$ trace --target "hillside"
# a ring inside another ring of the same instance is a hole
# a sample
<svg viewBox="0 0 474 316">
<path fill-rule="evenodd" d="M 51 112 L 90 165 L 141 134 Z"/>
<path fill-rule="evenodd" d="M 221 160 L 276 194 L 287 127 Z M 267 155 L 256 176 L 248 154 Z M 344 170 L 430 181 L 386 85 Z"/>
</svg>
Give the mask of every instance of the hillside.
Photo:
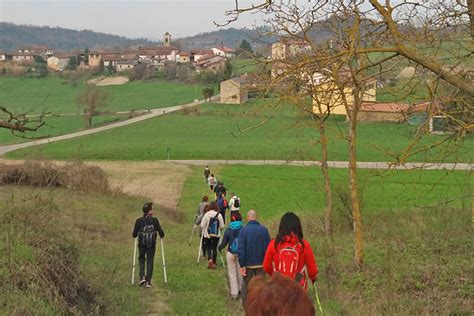
<svg viewBox="0 0 474 316">
<path fill-rule="evenodd" d="M 177 39 L 174 42 L 183 50 L 188 50 L 212 47 L 218 45 L 224 45 L 233 48 L 237 48 L 244 39 L 251 43 L 254 47 L 256 46 L 270 44 L 276 41 L 276 39 L 272 37 L 259 37 L 259 31 L 255 30 L 230 28 L 228 29 L 220 29 L 216 31 L 201 33 L 193 36 Z"/>
<path fill-rule="evenodd" d="M 79 31 L 57 27 L 22 25 L 17 25 L 12 23 L 0 22 L 0 50 L 13 50 L 20 47 L 34 44 L 39 45 L 45 45 L 54 49 L 60 50 L 83 49 L 87 47 L 92 48 L 121 48 L 134 45 L 143 44 L 148 45 L 156 43 L 149 40 L 143 39 L 131 39 L 121 36 L 96 32 L 89 30 L 83 30 Z"/>
</svg>

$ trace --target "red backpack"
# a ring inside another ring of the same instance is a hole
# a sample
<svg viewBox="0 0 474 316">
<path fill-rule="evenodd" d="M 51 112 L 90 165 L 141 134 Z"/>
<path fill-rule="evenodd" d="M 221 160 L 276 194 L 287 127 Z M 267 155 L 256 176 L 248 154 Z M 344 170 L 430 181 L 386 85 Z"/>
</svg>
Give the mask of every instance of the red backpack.
<svg viewBox="0 0 474 316">
<path fill-rule="evenodd" d="M 304 276 L 302 271 L 298 270 L 299 255 L 299 251 L 298 251 L 302 244 L 298 243 L 293 246 L 288 246 L 282 247 L 278 253 L 278 266 L 274 267 L 276 271 L 293 279 L 300 283 L 302 277 Z"/>
</svg>

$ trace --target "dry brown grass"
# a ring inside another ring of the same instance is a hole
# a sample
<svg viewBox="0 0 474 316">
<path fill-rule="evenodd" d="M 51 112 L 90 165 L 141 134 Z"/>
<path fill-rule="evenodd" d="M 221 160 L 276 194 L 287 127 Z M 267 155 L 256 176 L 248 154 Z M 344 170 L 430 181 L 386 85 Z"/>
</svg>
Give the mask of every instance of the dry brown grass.
<svg viewBox="0 0 474 316">
<path fill-rule="evenodd" d="M 87 166 L 83 163 L 79 161 L 75 161 L 69 162 L 62 166 L 46 161 L 33 160 L 27 161 L 21 164 L 7 165 L 0 165 L 0 185 L 8 185 L 8 184 L 38 187 L 62 187 L 82 191 L 88 193 L 94 192 L 103 194 L 110 193 L 110 190 L 107 175 L 99 167 L 93 166 Z"/>
</svg>

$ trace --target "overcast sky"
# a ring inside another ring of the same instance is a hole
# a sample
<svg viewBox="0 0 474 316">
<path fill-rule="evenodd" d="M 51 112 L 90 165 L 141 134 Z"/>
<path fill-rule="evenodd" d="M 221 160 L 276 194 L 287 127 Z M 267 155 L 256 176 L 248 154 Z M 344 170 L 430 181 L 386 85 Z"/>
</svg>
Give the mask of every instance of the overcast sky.
<svg viewBox="0 0 474 316">
<path fill-rule="evenodd" d="M 212 21 L 222 22 L 226 21 L 225 11 L 233 8 L 235 0 L 118 0 L 103 0 L 99 1 L 85 0 L 0 0 L 0 21 L 20 24 L 56 26 L 78 30 L 87 29 L 95 31 L 109 33 L 131 37 L 141 37 L 161 39 L 163 33 L 170 32 L 174 38 L 190 36 L 203 32 L 213 31 L 218 29 Z M 247 14 L 231 25 L 236 28 L 245 27 L 252 28 L 255 23 L 256 16 Z M 243 2 L 249 4 L 249 0 Z"/>
</svg>

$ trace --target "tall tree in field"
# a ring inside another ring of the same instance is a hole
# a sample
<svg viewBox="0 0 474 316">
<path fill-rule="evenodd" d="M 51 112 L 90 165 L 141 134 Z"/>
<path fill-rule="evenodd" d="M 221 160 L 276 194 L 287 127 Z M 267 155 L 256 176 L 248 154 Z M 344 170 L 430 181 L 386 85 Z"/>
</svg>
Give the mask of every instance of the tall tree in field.
<svg viewBox="0 0 474 316">
<path fill-rule="evenodd" d="M 77 105 L 84 110 L 84 114 L 88 128 L 92 128 L 92 118 L 98 114 L 98 108 L 105 106 L 108 98 L 108 94 L 104 91 L 100 89 L 96 86 L 91 84 L 88 84 L 83 92 L 82 92 L 77 96 L 76 101 Z"/>
<path fill-rule="evenodd" d="M 455 1 L 433 0 L 429 1 L 353 0 L 299 1 L 268 0 L 255 3 L 249 8 L 235 0 L 235 9 L 228 12 L 229 19 L 227 23 L 231 23 L 247 12 L 258 12 L 263 15 L 267 26 L 265 35 L 276 36 L 281 43 L 284 58 L 273 58 L 271 62 L 272 72 L 263 85 L 277 87 L 276 91 L 285 91 L 282 87 L 293 89 L 293 96 L 299 96 L 301 100 L 311 97 L 320 127 L 321 145 L 325 142 L 323 123 L 324 113 L 331 113 L 331 106 L 324 105 L 324 95 L 338 94 L 338 105 L 344 107 L 349 122 L 348 134 L 344 136 L 349 145 L 349 185 L 354 233 L 354 263 L 361 268 L 363 261 L 363 237 L 362 214 L 359 198 L 357 175 L 357 137 L 358 115 L 362 104 L 367 98 L 372 84 L 399 63 L 403 63 L 427 74 L 423 79 L 413 78 L 426 84 L 430 99 L 426 112 L 430 116 L 444 114 L 454 127 L 455 136 L 462 137 L 467 133 L 474 131 L 474 83 L 468 66 L 474 63 L 473 27 L 474 23 L 473 0 Z M 416 136 L 414 143 L 396 157 L 398 163 L 404 163 L 414 153 L 427 149 Z M 323 73 L 324 84 L 317 88 L 315 78 Z M 447 87 L 451 87 L 451 93 L 445 93 Z"/>
<path fill-rule="evenodd" d="M 250 44 L 247 40 L 242 40 L 242 41 L 238 48 L 237 52 L 239 57 L 242 58 L 251 58 L 254 56 L 254 52 Z"/>
</svg>

